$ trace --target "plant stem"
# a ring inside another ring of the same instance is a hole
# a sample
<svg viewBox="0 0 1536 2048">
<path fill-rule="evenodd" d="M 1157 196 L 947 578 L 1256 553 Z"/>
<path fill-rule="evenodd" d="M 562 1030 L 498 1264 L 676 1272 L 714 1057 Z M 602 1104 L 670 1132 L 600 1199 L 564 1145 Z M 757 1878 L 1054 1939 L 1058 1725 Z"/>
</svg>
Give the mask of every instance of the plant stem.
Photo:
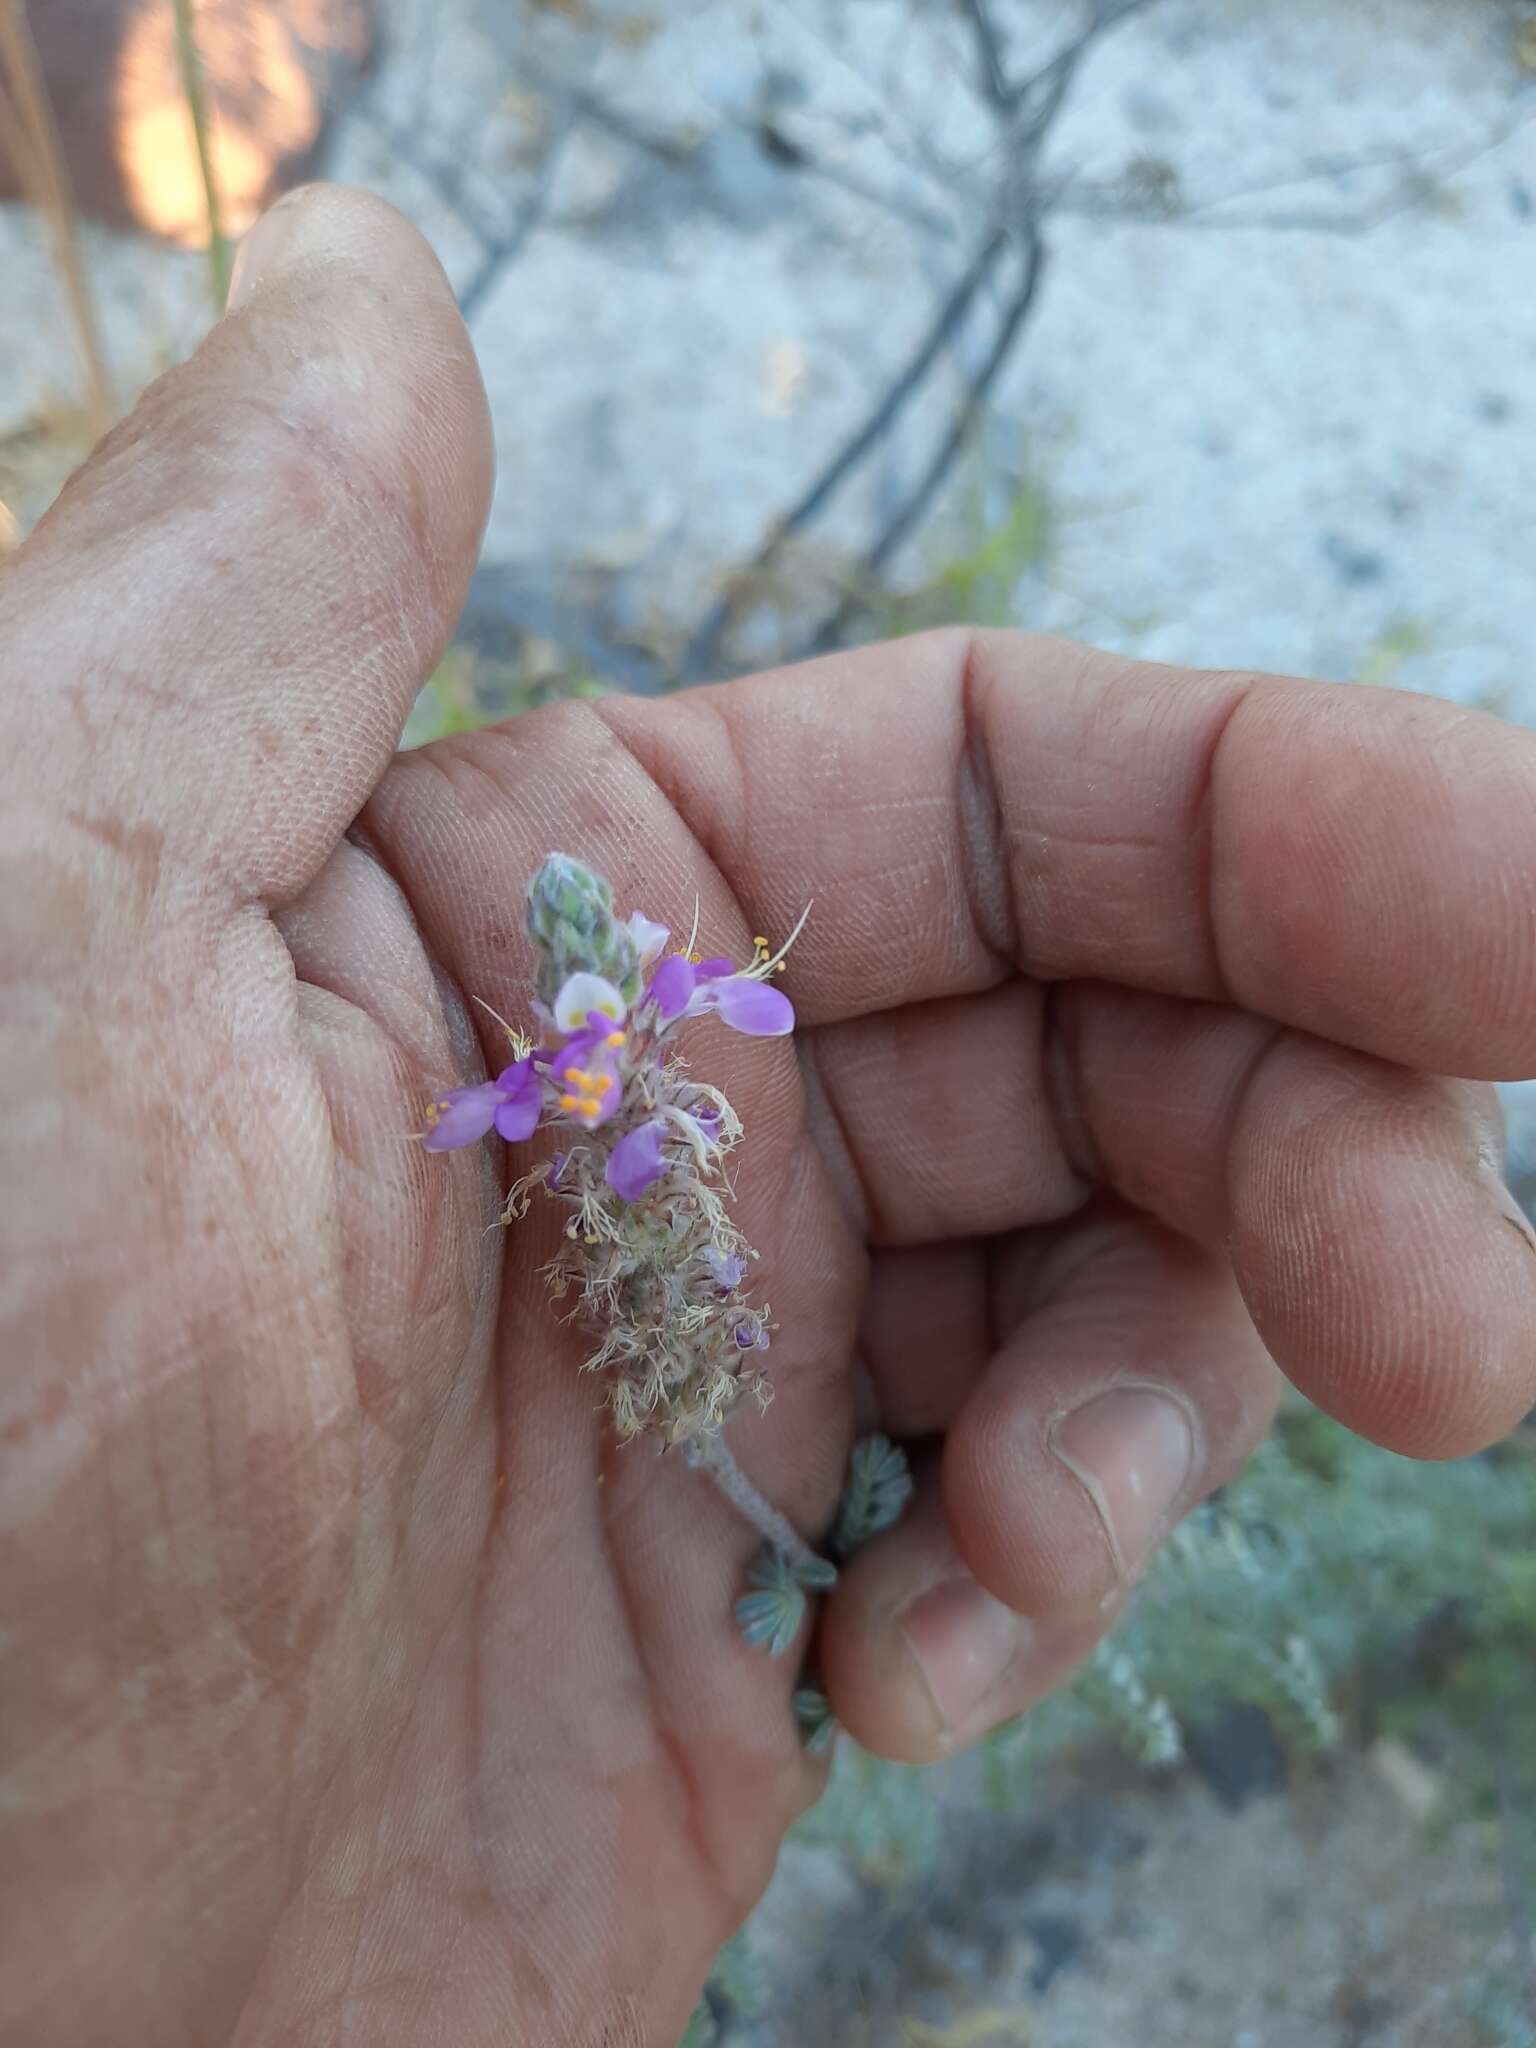
<svg viewBox="0 0 1536 2048">
<path fill-rule="evenodd" d="M 208 226 L 208 250 L 211 286 L 217 314 L 222 314 L 227 299 L 230 277 L 230 248 L 222 228 L 218 188 L 212 159 L 207 104 L 202 68 L 197 45 L 194 18 L 195 0 L 173 0 L 177 57 L 195 143 L 204 191 Z"/>
<path fill-rule="evenodd" d="M 819 1557 L 745 1474 L 719 1432 L 689 1441 L 684 1450 L 689 1465 L 707 1472 L 721 1492 L 766 1541 L 782 1552 L 794 1567 L 823 1562 Z"/>
<path fill-rule="evenodd" d="M 76 231 L 74 202 L 59 137 L 47 96 L 37 52 L 21 0 L 0 0 L 0 134 L 10 135 L 18 173 L 30 200 L 48 224 L 87 381 L 87 405 L 93 434 L 99 438 L 113 423 L 115 409 Z"/>
</svg>

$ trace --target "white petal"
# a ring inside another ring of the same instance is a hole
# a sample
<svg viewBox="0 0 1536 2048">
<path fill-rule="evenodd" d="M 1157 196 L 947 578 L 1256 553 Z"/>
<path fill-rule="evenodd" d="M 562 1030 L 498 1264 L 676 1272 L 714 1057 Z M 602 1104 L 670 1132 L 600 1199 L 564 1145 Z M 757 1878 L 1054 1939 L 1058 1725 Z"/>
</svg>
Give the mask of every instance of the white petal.
<svg viewBox="0 0 1536 2048">
<path fill-rule="evenodd" d="M 604 977 L 588 972 L 579 972 L 570 976 L 560 989 L 554 1008 L 555 1023 L 562 1032 L 571 1033 L 585 1028 L 589 1012 L 596 1011 L 613 1019 L 615 1023 L 622 1023 L 626 1014 L 626 1004 L 620 991 Z"/>
<path fill-rule="evenodd" d="M 637 911 L 632 913 L 627 922 L 628 931 L 636 946 L 641 967 L 647 967 L 660 957 L 670 935 L 669 928 L 647 919 L 643 913 Z"/>
</svg>

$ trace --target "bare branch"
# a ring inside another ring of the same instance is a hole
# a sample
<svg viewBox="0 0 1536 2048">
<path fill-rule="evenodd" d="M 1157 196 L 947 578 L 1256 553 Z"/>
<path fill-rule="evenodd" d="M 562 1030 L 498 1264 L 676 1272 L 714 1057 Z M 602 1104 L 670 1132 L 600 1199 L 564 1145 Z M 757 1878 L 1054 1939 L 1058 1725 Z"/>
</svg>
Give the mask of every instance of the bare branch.
<svg viewBox="0 0 1536 2048">
<path fill-rule="evenodd" d="M 745 570 L 737 573 L 744 579 L 756 577 L 773 562 L 787 539 L 810 523 L 891 428 L 955 334 L 1009 241 L 1002 229 L 993 229 L 951 292 L 915 350 L 859 426 L 827 462 L 798 500 L 777 520 Z M 682 657 L 681 676 L 693 681 L 709 671 L 717 656 L 721 638 L 731 622 L 733 607 L 729 592 L 715 601 L 691 638 Z"/>
<path fill-rule="evenodd" d="M 1116 196 L 1111 188 L 1064 184 L 1051 200 L 1052 210 L 1096 220 L 1130 224 L 1174 225 L 1204 232 L 1262 231 L 1325 233 L 1350 236 L 1369 233 L 1432 199 L 1447 181 L 1495 151 L 1534 122 L 1530 116 L 1500 123 L 1493 130 L 1437 157 L 1403 151 L 1366 156 L 1230 190 L 1171 212 L 1166 207 L 1132 203 Z M 1393 190 L 1354 210 L 1333 212 L 1321 207 L 1284 212 L 1230 212 L 1225 210 L 1267 194 L 1326 182 L 1344 174 L 1396 168 L 1399 175 Z"/>
<path fill-rule="evenodd" d="M 662 665 L 642 648 L 623 639 L 601 622 L 602 601 L 593 602 L 591 589 L 562 596 L 558 588 L 560 572 L 540 563 L 484 562 L 474 573 L 456 638 L 492 658 L 513 653 L 515 642 L 528 634 L 551 641 L 584 661 L 603 679 L 635 694 L 654 695 L 666 687 L 667 677 Z"/>
<path fill-rule="evenodd" d="M 877 580 L 909 535 L 930 510 L 983 411 L 986 402 L 1034 308 L 1045 267 L 1046 247 L 1038 228 L 1032 225 L 1023 256 L 1020 278 L 1002 314 L 996 334 L 949 429 L 905 500 L 891 513 L 862 562 L 869 581 Z M 821 652 L 839 644 L 853 618 L 867 607 L 864 598 L 850 595 L 814 635 L 804 652 Z"/>
<path fill-rule="evenodd" d="M 467 173 L 474 165 L 438 156 L 423 145 L 416 132 L 385 120 L 369 107 L 359 106 L 357 117 L 383 140 L 393 157 L 410 167 L 451 210 L 486 248 L 490 248 L 506 230 L 467 190 Z"/>
<path fill-rule="evenodd" d="M 564 120 L 540 161 L 536 185 L 512 223 L 503 232 L 485 245 L 480 264 L 458 294 L 461 314 L 467 325 L 507 268 L 516 261 L 544 218 L 554 173 L 578 122 L 574 109 L 567 109 Z"/>
<path fill-rule="evenodd" d="M 1013 103 L 1013 93 L 1008 84 L 999 41 L 987 4 L 987 0 L 962 0 L 962 8 L 971 26 L 978 54 L 981 90 L 995 109 L 1006 112 Z"/>
<path fill-rule="evenodd" d="M 807 526 L 896 424 L 970 313 L 971 307 L 1007 249 L 1018 241 L 1021 272 L 986 356 L 957 415 L 906 499 L 877 532 L 863 559 L 868 577 L 877 577 L 937 497 L 1036 302 L 1046 252 L 1039 226 L 1044 200 L 1038 181 L 1038 160 L 1081 66 L 1101 36 L 1152 0 L 1097 0 L 1084 27 L 1039 70 L 1013 86 L 1007 82 L 997 31 L 984 0 L 965 0 L 981 62 L 982 90 L 1001 130 L 991 155 L 1002 158 L 988 207 L 995 224 L 907 361 L 847 440 L 835 451 L 798 500 L 769 529 L 756 553 L 709 608 L 682 653 L 680 680 L 697 681 L 714 669 L 741 590 L 753 588 L 792 536 Z M 824 647 L 865 603 L 850 597 L 818 631 L 811 644 Z"/>
<path fill-rule="evenodd" d="M 951 242 L 957 233 L 954 219 L 915 199 L 882 190 L 872 182 L 816 154 L 780 120 L 761 120 L 754 129 L 761 144 L 785 168 L 806 173 L 877 207 L 929 237 Z"/>
<path fill-rule="evenodd" d="M 1010 89 L 1009 104 L 1018 106 L 1043 87 L 1052 87 L 1063 72 L 1070 74 L 1075 71 L 1089 51 L 1104 35 L 1128 18 L 1154 4 L 1156 0 L 1095 0 L 1089 19 L 1082 30 L 1036 71 Z"/>
</svg>

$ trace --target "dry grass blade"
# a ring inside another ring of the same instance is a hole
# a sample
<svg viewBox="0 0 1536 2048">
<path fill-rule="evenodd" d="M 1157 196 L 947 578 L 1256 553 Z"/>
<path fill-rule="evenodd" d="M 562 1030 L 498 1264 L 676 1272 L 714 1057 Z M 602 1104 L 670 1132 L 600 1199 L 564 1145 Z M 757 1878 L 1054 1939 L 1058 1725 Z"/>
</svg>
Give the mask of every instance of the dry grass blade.
<svg viewBox="0 0 1536 2048">
<path fill-rule="evenodd" d="M 216 317 L 222 314 L 227 299 L 230 277 L 230 248 L 223 230 L 217 178 L 213 162 L 206 95 L 195 27 L 195 0 L 173 0 L 177 58 L 197 155 L 207 214 L 210 279 Z"/>
<path fill-rule="evenodd" d="M 73 196 L 36 49 L 21 0 L 0 0 L 0 135 L 10 137 L 17 172 L 24 190 L 48 225 L 85 373 L 93 434 L 98 437 L 110 428 L 116 411 L 78 241 Z"/>
</svg>

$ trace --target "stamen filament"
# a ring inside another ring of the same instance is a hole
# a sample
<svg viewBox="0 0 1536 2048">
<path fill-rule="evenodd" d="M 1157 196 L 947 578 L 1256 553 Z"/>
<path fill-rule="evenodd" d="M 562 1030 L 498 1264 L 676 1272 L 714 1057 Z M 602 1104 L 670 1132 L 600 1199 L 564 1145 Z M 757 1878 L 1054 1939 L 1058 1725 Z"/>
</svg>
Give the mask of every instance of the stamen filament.
<svg viewBox="0 0 1536 2048">
<path fill-rule="evenodd" d="M 813 907 L 814 898 L 804 909 L 789 936 L 776 954 L 767 959 L 755 963 L 743 971 L 745 978 L 764 979 L 777 970 L 784 961 L 806 925 Z"/>
</svg>

